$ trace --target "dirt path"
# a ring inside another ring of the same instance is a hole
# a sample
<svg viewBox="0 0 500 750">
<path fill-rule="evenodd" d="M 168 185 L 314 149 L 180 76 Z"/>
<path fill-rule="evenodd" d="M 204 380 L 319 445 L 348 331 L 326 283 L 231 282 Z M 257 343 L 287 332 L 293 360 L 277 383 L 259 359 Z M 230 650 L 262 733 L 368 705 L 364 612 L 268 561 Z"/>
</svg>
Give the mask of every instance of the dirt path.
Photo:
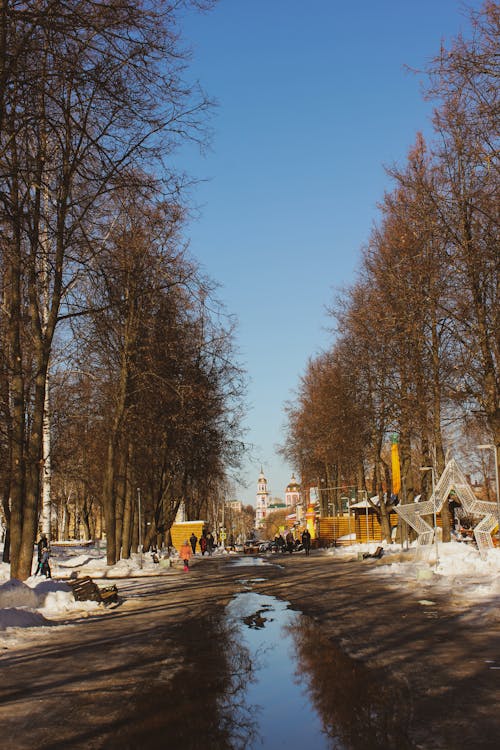
<svg viewBox="0 0 500 750">
<path fill-rule="evenodd" d="M 404 713 L 408 716 L 409 748 L 453 750 L 497 747 L 500 728 L 500 650 L 499 619 L 463 606 L 457 594 L 442 587 L 433 587 L 431 596 L 424 584 L 409 579 L 406 585 L 392 586 L 389 578 L 375 575 L 380 562 L 341 562 L 319 553 L 307 558 L 300 556 L 278 558 L 279 566 L 237 567 L 220 558 L 199 561 L 188 574 L 176 571 L 147 582 L 119 581 L 118 588 L 127 601 L 112 611 L 73 622 L 70 626 L 45 629 L 32 647 L 0 652 L 0 727 L 12 750 L 79 748 L 174 748 L 181 745 L 186 750 L 208 744 L 216 750 L 230 748 L 230 728 L 221 725 L 220 700 L 235 664 L 235 655 L 227 651 L 228 636 L 223 625 L 224 605 L 253 578 L 253 589 L 289 601 L 294 608 L 305 613 L 319 626 L 320 636 L 299 635 L 297 648 L 315 675 L 309 682 L 321 710 L 330 708 L 352 724 L 349 747 L 401 749 L 386 726 L 384 739 L 365 745 L 363 737 L 356 738 L 356 723 L 371 720 L 362 711 L 369 698 L 357 687 L 357 695 L 349 695 L 349 675 L 358 665 L 375 692 L 388 717 Z"/>
<path fill-rule="evenodd" d="M 412 715 L 411 728 L 412 741 L 424 749 L 496 748 L 500 744 L 500 612 L 486 617 L 460 600 L 459 592 L 442 587 L 429 587 L 412 579 L 392 587 L 386 576 L 378 578 L 376 572 L 385 562 L 332 562 L 331 557 L 284 558 L 285 574 L 273 574 L 268 583 L 259 585 L 259 589 L 287 599 L 296 608 L 318 621 L 325 636 L 347 653 L 374 669 L 381 670 L 387 682 L 396 681 L 402 685 L 401 699 L 409 703 Z"/>
</svg>

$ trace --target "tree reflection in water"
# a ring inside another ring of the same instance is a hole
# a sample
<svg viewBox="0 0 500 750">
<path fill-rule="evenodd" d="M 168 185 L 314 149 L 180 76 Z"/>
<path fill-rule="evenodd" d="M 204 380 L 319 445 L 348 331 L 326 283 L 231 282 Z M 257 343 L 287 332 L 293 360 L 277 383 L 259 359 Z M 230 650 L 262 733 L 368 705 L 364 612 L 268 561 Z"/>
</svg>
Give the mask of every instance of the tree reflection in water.
<svg viewBox="0 0 500 750">
<path fill-rule="evenodd" d="M 178 626 L 158 652 L 158 667 L 150 669 L 149 679 L 137 681 L 135 694 L 128 698 L 126 718 L 122 717 L 112 733 L 101 747 L 123 750 L 152 747 L 197 750 L 201 747 L 214 748 L 218 750 L 245 750 L 250 747 L 256 735 L 256 723 L 253 710 L 245 705 L 244 698 L 247 684 L 252 680 L 252 666 L 249 651 L 238 642 L 237 637 L 218 613 L 199 619 L 188 620 Z"/>
<path fill-rule="evenodd" d="M 241 641 L 241 635 L 238 630 L 233 630 L 226 622 L 225 653 L 228 679 L 223 694 L 219 700 L 220 729 L 228 739 L 228 747 L 232 750 L 246 750 L 253 747 L 259 735 L 258 730 L 258 706 L 248 704 L 247 699 L 248 686 L 255 681 L 255 669 L 259 667 L 254 654 L 253 658 L 249 650 Z"/>
<path fill-rule="evenodd" d="M 218 750 L 245 750 L 274 747 L 285 739 L 288 750 L 306 747 L 359 750 L 411 750 L 408 734 L 411 702 L 406 691 L 392 680 L 390 685 L 375 672 L 346 656 L 321 634 L 318 626 L 306 617 L 288 609 L 287 603 L 265 596 L 247 593 L 237 595 L 228 610 L 215 611 L 202 618 L 190 618 L 162 634 L 161 627 L 156 635 L 155 662 L 143 663 L 131 677 L 133 690 L 123 697 L 121 712 L 110 721 L 105 742 L 98 747 L 134 750 L 151 746 L 196 750 L 206 746 Z"/>
<path fill-rule="evenodd" d="M 322 719 L 324 731 L 332 741 L 332 747 L 342 747 L 354 750 L 411 750 L 413 746 L 408 735 L 411 716 L 411 696 L 407 687 L 391 678 L 391 682 L 385 681 L 382 673 L 373 670 L 347 656 L 327 638 L 320 633 L 319 626 L 302 615 L 288 630 L 295 644 L 298 664 L 295 675 L 298 682 L 306 684 L 311 701 Z"/>
</svg>

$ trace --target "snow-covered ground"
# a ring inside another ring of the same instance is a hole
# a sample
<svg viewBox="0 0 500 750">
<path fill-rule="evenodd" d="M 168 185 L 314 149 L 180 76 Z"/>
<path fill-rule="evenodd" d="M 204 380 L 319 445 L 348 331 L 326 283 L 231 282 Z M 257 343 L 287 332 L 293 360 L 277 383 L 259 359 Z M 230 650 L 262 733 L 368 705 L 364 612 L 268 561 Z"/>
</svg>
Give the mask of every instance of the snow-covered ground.
<svg viewBox="0 0 500 750">
<path fill-rule="evenodd" d="M 432 604 L 432 593 L 445 592 L 449 597 L 450 602 L 464 611 L 464 618 L 482 616 L 484 624 L 489 620 L 498 622 L 500 614 L 500 548 L 490 549 L 483 560 L 474 544 L 453 541 L 447 544 L 439 543 L 437 559 L 435 546 L 418 550 L 415 545 L 404 551 L 399 544 L 383 545 L 384 553 L 379 564 L 373 566 L 371 571 L 374 576 L 387 578 L 389 586 L 404 588 L 421 595 L 423 604 Z M 329 550 L 328 554 L 340 559 L 362 559 L 364 553 L 374 553 L 380 543 L 371 543 Z M 363 564 L 371 565 L 372 559 L 368 558 Z"/>
<path fill-rule="evenodd" d="M 166 574 L 170 568 L 169 559 L 161 559 L 160 563 L 154 563 L 151 554 L 135 555 L 129 560 L 123 560 L 112 566 L 107 566 L 105 549 L 77 544 L 60 545 L 54 544 L 51 550 L 50 566 L 52 575 L 51 579 L 32 575 L 26 581 L 10 580 L 10 565 L 0 562 L 0 650 L 7 642 L 10 647 L 24 643 L 31 638 L 36 638 L 41 628 L 52 627 L 62 621 L 66 621 L 104 612 L 104 605 L 91 601 L 83 602 L 75 601 L 71 590 L 64 580 L 77 573 L 79 578 L 88 574 L 95 580 L 106 579 L 104 586 L 120 579 L 148 577 Z M 36 555 L 34 555 L 32 570 L 36 570 Z M 3 550 L 0 544 L 0 560 Z"/>
<path fill-rule="evenodd" d="M 36 638 L 43 629 L 83 617 L 105 613 L 104 605 L 93 602 L 76 602 L 64 578 L 69 578 L 72 572 L 78 572 L 78 576 L 89 575 L 96 580 L 105 579 L 107 585 L 119 579 L 169 575 L 174 572 L 168 559 L 162 559 L 159 564 L 154 563 L 151 554 L 135 555 L 128 561 L 123 560 L 111 567 L 106 566 L 105 550 L 92 546 L 56 546 L 52 546 L 51 568 L 53 579 L 32 576 L 23 582 L 9 579 L 10 571 L 8 564 L 0 563 L 0 649 L 28 643 Z M 487 604 L 488 611 L 498 610 L 500 603 L 500 548 L 491 550 L 483 561 L 474 545 L 452 542 L 438 547 L 439 561 L 436 565 L 435 547 L 417 556 L 414 548 L 402 552 L 400 544 L 385 545 L 381 564 L 373 565 L 373 575 L 388 577 L 392 586 L 420 588 L 426 600 L 432 599 L 432 591 L 445 589 L 456 594 L 462 604 Z M 374 553 L 379 543 L 371 543 L 327 550 L 324 554 L 340 559 L 362 560 L 363 553 Z"/>
</svg>

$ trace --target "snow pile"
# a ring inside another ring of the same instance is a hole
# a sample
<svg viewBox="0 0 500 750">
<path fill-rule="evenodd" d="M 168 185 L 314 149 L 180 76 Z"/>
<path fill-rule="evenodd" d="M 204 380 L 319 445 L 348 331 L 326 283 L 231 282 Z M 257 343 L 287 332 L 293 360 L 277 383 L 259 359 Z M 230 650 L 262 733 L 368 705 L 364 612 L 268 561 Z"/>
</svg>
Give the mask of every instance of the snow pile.
<svg viewBox="0 0 500 750">
<path fill-rule="evenodd" d="M 40 601 L 37 592 L 24 583 L 16 579 L 11 579 L 0 585 L 0 610 L 11 607 L 17 607 L 38 608 Z"/>
<path fill-rule="evenodd" d="M 2 631 L 2 643 L 17 644 L 28 641 L 40 631 L 40 627 L 52 626 L 62 621 L 103 611 L 103 605 L 93 601 L 75 601 L 71 588 L 61 579 L 68 579 L 76 574 L 79 578 L 89 574 L 94 580 L 105 579 L 120 579 L 146 577 L 164 574 L 169 570 L 169 558 L 161 559 L 159 564 L 154 562 L 151 554 L 133 554 L 129 560 L 121 560 L 113 566 L 108 566 L 106 562 L 106 551 L 98 546 L 54 543 L 51 548 L 50 566 L 53 578 L 32 575 L 25 582 L 10 580 L 10 565 L 0 562 L 0 631 Z M 35 551 L 32 570 L 36 570 L 36 551 Z M 0 557 L 3 550 L 0 544 Z"/>
<path fill-rule="evenodd" d="M 53 579 L 67 578 L 76 574 L 80 577 L 88 575 L 95 579 L 109 579 L 159 575 L 165 573 L 165 569 L 169 567 L 168 558 L 160 559 L 160 563 L 155 563 L 151 554 L 143 554 L 141 559 L 141 554 L 133 554 L 129 560 L 121 560 L 113 566 L 107 566 L 105 549 L 88 549 L 82 550 L 76 546 L 60 548 L 56 543 L 51 547 L 51 556 L 49 562 Z M 0 583 L 10 578 L 10 565 L 0 562 Z M 32 571 L 36 570 L 36 560 L 34 556 Z M 172 558 L 177 555 L 172 550 Z"/>
<path fill-rule="evenodd" d="M 44 618 L 42 614 L 34 611 L 15 608 L 0 609 L 0 631 L 4 631 L 8 628 L 30 628 L 50 625 L 50 623 Z"/>
<path fill-rule="evenodd" d="M 0 585 L 0 630 L 2 631 L 8 628 L 27 628 L 45 626 L 52 624 L 44 617 L 52 612 L 59 613 L 75 603 L 71 592 L 66 584 L 30 578 L 24 583 L 15 579 L 7 581 Z M 54 607 L 54 602 L 58 603 Z"/>
<path fill-rule="evenodd" d="M 407 550 L 402 551 L 400 545 L 384 545 L 384 554 L 379 563 L 372 568 L 372 575 L 387 577 L 389 585 L 410 590 L 426 588 L 432 599 L 432 590 L 448 592 L 452 600 L 465 609 L 471 609 L 470 616 L 477 615 L 479 605 L 484 616 L 498 618 L 500 599 L 500 548 L 488 550 L 486 558 L 482 559 L 477 549 L 469 544 L 453 542 L 438 545 L 438 561 L 435 546 L 419 549 L 414 545 Z M 368 564 L 375 561 L 367 560 Z M 343 555 L 349 554 L 344 550 Z"/>
<path fill-rule="evenodd" d="M 100 605 L 96 602 L 76 602 L 69 586 L 65 582 L 31 576 L 25 583 L 14 579 L 6 581 L 0 585 L 0 631 L 9 628 L 26 628 L 52 625 L 50 621 L 45 618 L 58 619 L 65 614 L 94 609 Z"/>
<path fill-rule="evenodd" d="M 151 554 L 142 554 L 142 560 L 140 554 L 132 554 L 129 559 L 122 559 L 112 566 L 108 566 L 105 555 L 88 559 L 78 566 L 79 576 L 88 575 L 95 579 L 114 579 L 145 576 L 149 577 L 164 573 L 166 565 L 161 563 L 168 561 L 161 560 L 159 564 L 154 562 Z"/>
<path fill-rule="evenodd" d="M 87 554 L 81 554 L 70 558 L 61 560 L 59 563 L 59 568 L 74 568 L 81 567 L 89 563 L 93 559 Z"/>
<path fill-rule="evenodd" d="M 477 549 L 466 544 L 455 542 L 451 542 L 447 544 L 440 544 L 438 548 L 439 563 L 436 569 L 437 574 L 447 576 L 455 576 L 465 572 L 468 575 L 475 575 L 483 577 L 489 577 L 495 574 L 500 577 L 500 548 L 489 550 L 485 559 L 482 559 Z"/>
</svg>

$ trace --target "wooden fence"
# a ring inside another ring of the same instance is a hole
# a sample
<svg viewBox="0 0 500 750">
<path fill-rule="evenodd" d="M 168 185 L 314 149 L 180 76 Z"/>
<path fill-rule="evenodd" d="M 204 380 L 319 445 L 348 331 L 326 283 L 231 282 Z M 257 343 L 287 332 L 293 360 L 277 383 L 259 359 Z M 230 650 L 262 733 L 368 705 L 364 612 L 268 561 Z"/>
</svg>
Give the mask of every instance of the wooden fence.
<svg viewBox="0 0 500 750">
<path fill-rule="evenodd" d="M 333 544 L 346 545 L 354 543 L 379 542 L 383 539 L 381 527 L 375 513 L 371 512 L 367 514 L 359 514 L 348 516 L 325 517 L 318 520 L 318 544 L 320 547 L 329 546 Z M 395 528 L 398 524 L 399 516 L 394 512 L 389 515 L 391 528 Z M 345 537 L 350 534 L 355 534 L 355 539 L 347 539 L 343 540 L 338 538 Z"/>
</svg>

